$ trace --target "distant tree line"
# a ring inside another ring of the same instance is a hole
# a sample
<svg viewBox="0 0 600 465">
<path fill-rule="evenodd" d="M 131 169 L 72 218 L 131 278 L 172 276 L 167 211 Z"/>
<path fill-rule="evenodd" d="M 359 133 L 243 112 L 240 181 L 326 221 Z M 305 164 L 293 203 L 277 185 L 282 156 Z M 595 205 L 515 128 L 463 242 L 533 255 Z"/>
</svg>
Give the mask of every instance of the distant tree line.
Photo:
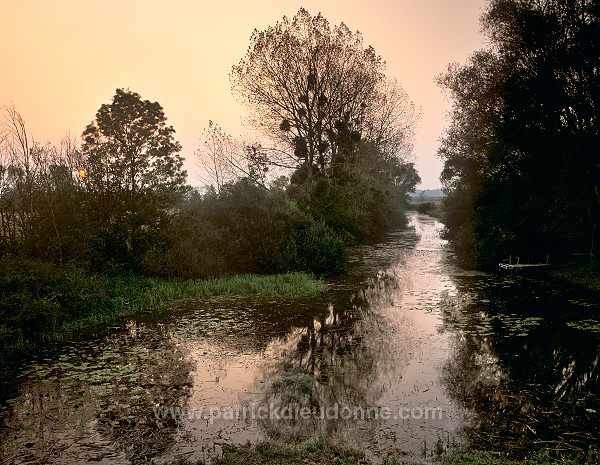
<svg viewBox="0 0 600 465">
<path fill-rule="evenodd" d="M 600 3 L 592 0 L 491 0 L 481 21 L 490 46 L 474 54 L 465 65 L 451 65 L 438 81 L 453 97 L 452 123 L 443 138 L 439 154 L 445 161 L 442 179 L 448 195 L 445 207 L 448 236 L 471 264 L 487 268 L 511 254 L 523 257 L 545 257 L 547 253 L 559 260 L 566 260 L 572 253 L 584 253 L 593 259 L 597 256 L 600 240 Z"/>
<path fill-rule="evenodd" d="M 164 276 L 204 277 L 221 274 L 302 270 L 320 273 L 336 272 L 343 266 L 345 244 L 373 239 L 394 225 L 402 225 L 407 192 L 413 190 L 419 179 L 412 163 L 408 162 L 413 128 L 419 113 L 398 84 L 384 77 L 384 63 L 371 47 L 363 47 L 361 34 L 350 32 L 343 24 L 332 29 L 322 16 L 312 17 L 302 8 L 292 20 L 285 19 L 265 32 L 254 32 L 247 55 L 232 71 L 233 90 L 254 110 L 253 119 L 269 143 L 237 141 L 211 122 L 205 131 L 197 155 L 206 177 L 207 190 L 202 191 L 188 186 L 179 144 L 160 104 L 150 101 L 129 90 L 118 89 L 110 103 L 103 104 L 82 134 L 82 144 L 67 138 L 57 146 L 39 144 L 31 137 L 20 114 L 13 107 L 5 108 L 0 141 L 0 257 L 36 259 L 61 265 L 73 265 L 94 272 L 128 272 Z"/>
</svg>

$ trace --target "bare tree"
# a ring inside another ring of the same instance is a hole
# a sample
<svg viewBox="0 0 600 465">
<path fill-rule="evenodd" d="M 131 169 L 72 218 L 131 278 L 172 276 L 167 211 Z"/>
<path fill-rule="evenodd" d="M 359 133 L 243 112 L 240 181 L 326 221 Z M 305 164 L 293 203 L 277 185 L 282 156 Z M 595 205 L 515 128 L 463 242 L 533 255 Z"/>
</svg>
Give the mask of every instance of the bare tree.
<svg viewBox="0 0 600 465">
<path fill-rule="evenodd" d="M 4 110 L 2 122 L 0 126 L 0 254 L 24 252 L 34 256 L 43 256 L 63 264 L 66 236 L 77 236 L 73 229 L 79 209 L 77 205 L 82 200 L 79 195 L 82 191 L 76 180 L 76 167 L 81 166 L 81 153 L 74 138 L 66 137 L 59 146 L 37 144 L 28 131 L 24 119 L 12 105 Z"/>
<path fill-rule="evenodd" d="M 414 133 L 415 127 L 422 113 L 410 99 L 396 79 L 387 79 L 378 90 L 375 103 L 369 108 L 370 112 L 364 126 L 363 138 L 370 141 L 374 142 L 382 153 L 403 160 L 408 160 L 412 154 Z"/>
<path fill-rule="evenodd" d="M 47 237 L 50 233 L 52 238 L 48 237 L 54 249 L 59 264 L 63 265 L 66 237 L 65 230 L 74 220 L 76 208 L 74 205 L 66 205 L 71 201 L 70 194 L 78 190 L 80 194 L 82 190 L 77 184 L 79 181 L 76 174 L 78 166 L 82 166 L 81 153 L 74 138 L 68 135 L 57 146 L 47 145 L 43 147 L 36 145 L 32 153 L 32 158 L 36 167 L 35 187 L 38 194 L 38 208 L 45 209 L 45 213 L 39 215 L 42 229 L 47 231 Z M 68 212 L 65 216 L 65 210 Z"/>
<path fill-rule="evenodd" d="M 408 139 L 409 133 L 401 135 L 398 130 L 405 127 L 394 113 L 399 110 L 405 114 L 404 122 L 410 123 L 413 119 L 407 106 L 400 105 L 408 99 L 396 84 L 394 95 L 387 95 L 384 74 L 385 63 L 372 47 L 364 47 L 361 33 L 352 33 L 343 23 L 331 29 L 326 19 L 319 15 L 313 17 L 303 8 L 291 20 L 286 18 L 264 31 L 254 30 L 246 56 L 232 69 L 231 78 L 233 89 L 251 109 L 253 123 L 275 141 L 284 141 L 291 150 L 287 152 L 288 164 L 305 164 L 308 179 L 312 179 L 314 168 L 327 175 L 328 169 L 336 165 L 340 149 L 349 139 L 358 140 L 365 136 L 377 136 L 391 148 L 393 140 Z M 377 134 L 377 128 L 390 122 L 395 123 L 393 134 Z"/>
<path fill-rule="evenodd" d="M 0 254 L 4 250 L 9 250 L 14 238 L 14 205 L 12 192 L 14 167 L 13 155 L 8 142 L 8 133 L 7 122 L 5 119 L 0 126 Z M 3 107 L 2 112 L 6 111 Z"/>
<path fill-rule="evenodd" d="M 34 205 L 34 186 L 36 170 L 32 158 L 32 150 L 35 143 L 26 128 L 25 121 L 15 107 L 11 105 L 5 109 L 4 120 L 6 136 L 6 148 L 10 162 L 7 168 L 8 180 L 11 192 L 10 196 L 11 226 L 11 234 L 12 240 L 30 236 L 34 221 L 35 210 Z"/>
<path fill-rule="evenodd" d="M 222 186 L 232 179 L 234 175 L 230 161 L 234 158 L 239 148 L 235 140 L 229 135 L 223 132 L 220 126 L 209 120 L 209 126 L 203 130 L 201 145 L 195 152 L 196 159 L 201 171 L 199 178 L 206 186 L 211 186 L 219 193 Z"/>
<path fill-rule="evenodd" d="M 239 140 L 224 132 L 218 124 L 209 120 L 209 127 L 204 129 L 200 146 L 195 152 L 197 162 L 201 170 L 199 178 L 207 186 L 211 186 L 219 193 L 222 187 L 229 182 L 242 178 L 248 178 L 258 185 L 266 188 L 267 182 L 267 173 L 269 169 L 269 163 L 267 157 L 267 150 L 258 143 L 250 143 Z M 275 165 L 279 164 L 274 160 Z"/>
</svg>

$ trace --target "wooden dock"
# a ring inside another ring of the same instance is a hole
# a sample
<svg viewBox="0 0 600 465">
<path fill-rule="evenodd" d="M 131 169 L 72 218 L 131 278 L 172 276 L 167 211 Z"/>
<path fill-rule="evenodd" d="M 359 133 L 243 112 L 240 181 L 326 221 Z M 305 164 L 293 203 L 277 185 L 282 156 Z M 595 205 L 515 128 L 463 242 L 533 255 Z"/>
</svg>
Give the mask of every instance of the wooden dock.
<svg viewBox="0 0 600 465">
<path fill-rule="evenodd" d="M 511 255 L 509 259 L 499 263 L 499 269 L 517 272 L 518 271 L 531 271 L 544 270 L 550 267 L 549 260 L 549 254 L 547 257 L 546 263 L 520 263 L 519 257 L 516 257 L 516 263 L 514 263 Z"/>
</svg>

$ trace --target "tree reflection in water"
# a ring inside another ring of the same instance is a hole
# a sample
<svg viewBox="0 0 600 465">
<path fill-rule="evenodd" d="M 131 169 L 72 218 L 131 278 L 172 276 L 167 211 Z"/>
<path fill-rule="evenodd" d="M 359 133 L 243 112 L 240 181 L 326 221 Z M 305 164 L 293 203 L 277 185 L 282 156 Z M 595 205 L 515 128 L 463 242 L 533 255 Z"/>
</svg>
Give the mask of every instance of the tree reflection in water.
<svg viewBox="0 0 600 465">
<path fill-rule="evenodd" d="M 0 456 L 4 463 L 18 464 L 31 463 L 78 463 L 88 461 L 102 461 L 106 463 L 142 463 L 169 448 L 173 444 L 178 422 L 173 418 L 161 419 L 154 415 L 154 407 L 158 405 L 184 405 L 188 396 L 191 366 L 177 346 L 166 339 L 156 338 L 142 326 L 130 321 L 125 332 L 108 337 L 102 345 L 91 350 L 83 343 L 68 345 L 58 354 L 47 354 L 48 358 L 32 364 L 22 376 L 25 380 L 19 387 L 19 397 L 14 400 L 12 414 L 4 419 L 3 438 Z"/>
<path fill-rule="evenodd" d="M 106 464 L 141 463 L 146 456 L 163 461 L 178 455 L 207 460 L 220 453 L 219 445 L 262 439 L 266 433 L 288 441 L 325 435 L 383 458 L 392 449 L 422 459 L 422 449 L 429 457 L 458 443 L 466 412 L 472 420 L 465 431 L 473 445 L 500 449 L 550 444 L 557 447 L 584 448 L 598 444 L 600 341 L 595 333 L 576 330 L 566 324 L 582 317 L 573 294 L 542 283 L 488 275 L 468 275 L 456 267 L 454 259 L 437 234 L 439 226 L 433 219 L 412 215 L 413 230 L 394 233 L 386 243 L 360 248 L 355 256 L 356 269 L 334 283 L 330 292 L 305 302 L 229 298 L 185 303 L 145 317 L 140 315 L 126 328 L 106 328 L 105 337 L 87 337 L 55 348 L 26 365 L 15 383 L 20 394 L 9 406 L 0 444 L 0 454 L 6 463 L 75 463 L 100 459 Z M 158 419 L 152 414 L 155 406 L 184 406 L 193 409 L 240 406 L 315 410 L 309 419 L 270 417 L 250 425 L 235 418 L 209 422 L 204 418 Z M 336 406 L 354 409 L 414 406 L 442 407 L 443 422 L 423 419 L 367 420 L 321 419 L 320 414 Z M 391 271 L 376 272 L 382 265 Z"/>
<path fill-rule="evenodd" d="M 474 422 L 465 430 L 473 446 L 486 449 L 525 451 L 537 447 L 546 447 L 580 452 L 589 459 L 596 458 L 600 444 L 600 340 L 597 333 L 578 330 L 567 326 L 566 322 L 576 317 L 581 318 L 582 308 L 568 302 L 569 290 L 562 295 L 541 283 L 524 279 L 508 282 L 495 277 L 484 285 L 474 286 L 472 282 L 458 282 L 458 295 L 446 301 L 442 313 L 444 320 L 442 331 L 453 333 L 454 350 L 444 369 L 444 383 L 449 394 L 474 413 Z"/>
<path fill-rule="evenodd" d="M 298 412 L 302 409 L 310 409 L 310 418 L 286 417 L 261 419 L 261 424 L 271 436 L 298 439 L 305 439 L 319 434 L 334 438 L 336 433 L 343 433 L 343 423 L 361 423 L 364 429 L 377 428 L 378 401 L 383 391 L 378 379 L 378 373 L 396 370 L 398 366 L 386 354 L 386 340 L 383 328 L 385 323 L 376 313 L 378 308 L 393 301 L 400 289 L 397 277 L 390 273 L 381 272 L 353 295 L 346 293 L 338 294 L 337 301 L 329 303 L 326 312 L 308 322 L 305 327 L 295 329 L 282 340 L 278 355 L 263 369 L 262 378 L 267 381 L 254 405 L 254 409 L 265 408 L 280 412 Z M 354 415 L 368 409 L 372 419 L 354 419 Z"/>
</svg>

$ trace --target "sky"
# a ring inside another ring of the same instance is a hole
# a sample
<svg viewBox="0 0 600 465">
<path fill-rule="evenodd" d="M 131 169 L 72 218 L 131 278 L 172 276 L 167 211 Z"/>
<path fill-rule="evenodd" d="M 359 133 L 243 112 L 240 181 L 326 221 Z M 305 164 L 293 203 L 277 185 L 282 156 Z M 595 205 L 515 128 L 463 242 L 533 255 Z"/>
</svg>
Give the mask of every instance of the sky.
<svg viewBox="0 0 600 465">
<path fill-rule="evenodd" d="M 191 185 L 199 183 L 193 152 L 199 147 L 202 131 L 211 119 L 236 137 L 251 131 L 245 121 L 246 110 L 231 93 L 229 74 L 232 67 L 245 55 L 253 29 L 264 30 L 286 16 L 291 17 L 303 6 L 313 15 L 321 12 L 332 26 L 344 22 L 352 31 L 361 31 L 366 45 L 372 45 L 387 63 L 387 75 L 397 79 L 423 114 L 416 131 L 414 161 L 422 180 L 420 188 L 438 188 L 442 162 L 436 155 L 439 139 L 448 123 L 448 113 L 451 103 L 434 81 L 450 62 L 464 62 L 472 52 L 483 46 L 478 21 L 486 0 L 295 0 L 214 1 L 190 0 L 155 1 L 151 0 L 0 0 L 0 106 L 13 104 L 25 120 L 28 129 L 38 142 L 57 142 L 66 134 L 79 136 L 103 103 L 110 103 L 117 88 L 127 88 L 140 94 L 143 98 L 160 103 L 182 146 Z"/>
</svg>

